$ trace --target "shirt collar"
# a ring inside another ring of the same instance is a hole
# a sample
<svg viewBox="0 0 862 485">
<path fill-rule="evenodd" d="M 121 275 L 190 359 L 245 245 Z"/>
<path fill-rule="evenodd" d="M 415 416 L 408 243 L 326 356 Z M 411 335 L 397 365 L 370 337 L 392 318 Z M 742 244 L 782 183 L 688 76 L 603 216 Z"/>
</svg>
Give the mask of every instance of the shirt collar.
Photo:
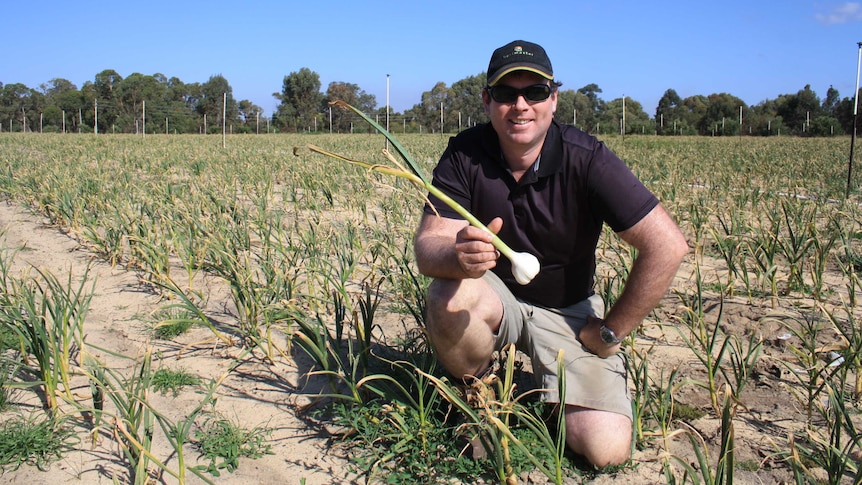
<svg viewBox="0 0 862 485">
<path fill-rule="evenodd" d="M 540 178 L 550 176 L 558 172 L 562 166 L 563 151 L 561 140 L 561 125 L 555 119 L 550 126 L 539 158 L 538 170 L 528 170 L 521 179 L 520 184 L 534 183 Z M 498 137 L 491 124 L 487 122 L 483 138 L 485 150 L 492 159 L 498 161 L 504 169 L 508 169 L 504 163 Z"/>
</svg>

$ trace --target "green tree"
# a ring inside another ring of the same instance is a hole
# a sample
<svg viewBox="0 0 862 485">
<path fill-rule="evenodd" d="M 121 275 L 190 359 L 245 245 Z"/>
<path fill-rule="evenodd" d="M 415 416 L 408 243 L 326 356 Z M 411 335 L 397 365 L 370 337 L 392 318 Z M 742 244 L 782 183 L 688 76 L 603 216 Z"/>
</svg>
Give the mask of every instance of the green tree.
<svg viewBox="0 0 862 485">
<path fill-rule="evenodd" d="M 114 93 L 118 91 L 118 87 L 123 78 L 115 70 L 107 69 L 96 74 L 94 84 L 96 89 L 96 93 L 99 98 L 106 101 L 113 101 L 114 97 Z"/>
<path fill-rule="evenodd" d="M 28 114 L 28 110 L 31 106 L 31 96 L 33 91 L 25 85 L 21 83 L 5 84 L 0 91 L 0 119 L 3 123 L 3 129 L 13 131 L 32 131 L 31 125 L 33 113 Z"/>
<path fill-rule="evenodd" d="M 605 108 L 605 101 L 598 96 L 602 91 L 596 83 L 590 83 L 578 89 L 574 95 L 572 116 L 573 122 L 577 118 L 577 125 L 586 130 L 591 132 L 606 128 L 601 126 L 600 117 Z"/>
<path fill-rule="evenodd" d="M 465 78 L 454 83 L 449 90 L 449 97 L 450 101 L 448 111 L 453 114 L 451 122 L 447 122 L 447 126 L 454 130 L 467 128 L 489 120 L 485 113 L 482 101 L 482 92 L 487 82 L 487 74 L 483 73 Z"/>
<path fill-rule="evenodd" d="M 585 131 L 591 131 L 595 130 L 598 118 L 597 117 L 598 113 L 594 110 L 594 105 L 599 104 L 604 105 L 604 102 L 598 99 L 594 100 L 589 96 L 581 92 L 569 89 L 565 90 L 559 89 L 557 96 L 557 107 L 554 117 L 559 122 L 573 125 Z"/>
<path fill-rule="evenodd" d="M 700 121 L 706 114 L 709 104 L 709 100 L 706 96 L 700 95 L 694 95 L 683 99 L 675 111 L 671 121 L 666 120 L 666 129 L 670 128 L 675 133 L 679 135 L 694 135 L 698 134 L 698 125 Z"/>
<path fill-rule="evenodd" d="M 631 98 L 626 98 L 625 103 L 626 134 L 654 134 L 655 130 L 655 124 L 640 102 Z"/>
<path fill-rule="evenodd" d="M 340 100 L 350 104 L 366 114 L 372 115 L 376 108 L 376 97 L 363 91 L 358 85 L 344 82 L 331 82 L 328 87 L 325 97 L 322 101 L 320 112 L 329 114 L 329 103 Z M 334 107 L 331 112 L 332 126 L 332 132 L 347 133 L 359 128 L 363 132 L 371 129 L 349 110 Z M 319 129 L 324 128 L 319 125 Z"/>
<path fill-rule="evenodd" d="M 800 124 L 804 119 L 804 123 L 807 129 L 812 120 L 820 116 L 822 111 L 821 102 L 817 94 L 811 89 L 810 85 L 807 85 L 797 93 L 798 104 L 796 114 Z"/>
<path fill-rule="evenodd" d="M 620 134 L 623 117 L 623 110 L 625 107 L 625 125 L 626 129 L 625 133 L 641 133 L 646 131 L 648 125 L 650 134 L 653 130 L 653 124 L 639 102 L 630 98 L 626 97 L 624 103 L 623 98 L 618 98 L 604 104 L 604 108 L 599 115 L 600 132 Z"/>
<path fill-rule="evenodd" d="M 40 86 L 45 95 L 52 98 L 62 93 L 69 91 L 77 91 L 78 88 L 69 80 L 61 78 L 53 78 L 47 83 Z"/>
<path fill-rule="evenodd" d="M 658 134 L 676 134 L 673 129 L 667 131 L 666 127 L 673 127 L 675 121 L 681 121 L 680 111 L 685 108 L 681 107 L 682 100 L 678 94 L 674 89 L 667 89 L 659 101 L 655 113 L 655 120 Z"/>
<path fill-rule="evenodd" d="M 272 94 L 280 103 L 277 108 L 274 116 L 276 125 L 284 131 L 301 131 L 313 125 L 314 118 L 319 112 L 323 97 L 319 75 L 308 68 L 303 67 L 297 72 L 293 72 L 283 78 L 282 92 Z"/>
<path fill-rule="evenodd" d="M 745 118 L 744 122 L 746 133 L 758 136 L 770 136 L 778 133 L 778 129 L 783 127 L 779 120 L 781 120 L 776 111 L 776 104 L 775 100 L 765 100 L 756 105 L 749 107 L 745 114 Z"/>
<path fill-rule="evenodd" d="M 699 133 L 704 135 L 711 134 L 723 136 L 735 135 L 739 135 L 740 131 L 739 117 L 741 107 L 744 113 L 746 106 L 743 100 L 727 93 L 720 93 L 718 94 L 712 94 L 707 98 L 707 103 L 706 110 L 697 122 L 697 126 Z"/>
<path fill-rule="evenodd" d="M 831 84 L 827 91 L 827 95 L 823 100 L 821 107 L 822 112 L 827 115 L 832 116 L 836 115 L 836 110 L 838 105 L 840 101 L 840 95 L 837 89 L 836 90 Z"/>
<path fill-rule="evenodd" d="M 217 133 L 222 131 L 222 123 L 231 123 L 238 118 L 238 112 L 237 103 L 233 97 L 232 89 L 226 78 L 221 75 L 215 75 L 210 77 L 208 81 L 201 86 L 201 96 L 196 108 L 199 115 L 206 117 L 207 131 Z"/>
<path fill-rule="evenodd" d="M 417 115 L 417 120 L 426 132 L 435 133 L 441 132 L 447 122 L 445 117 L 448 110 L 449 102 L 449 90 L 444 82 L 439 82 L 429 91 L 423 92 L 421 96 L 421 104 L 413 107 Z M 441 108 L 443 111 L 443 125 L 441 125 Z"/>
<path fill-rule="evenodd" d="M 81 99 L 82 103 L 89 103 L 89 106 L 93 106 L 94 99 L 98 101 L 101 106 L 99 116 L 106 126 L 111 126 L 115 125 L 122 114 L 122 102 L 120 98 L 120 92 L 119 85 L 123 81 L 123 77 L 113 69 L 106 69 L 96 74 L 93 83 L 83 85 Z M 85 107 L 81 106 L 82 112 Z"/>
<path fill-rule="evenodd" d="M 60 78 L 55 78 L 39 86 L 45 97 L 45 106 L 42 113 L 44 131 L 51 132 L 60 132 L 64 127 L 64 120 L 66 107 L 65 105 L 72 104 L 75 112 L 82 107 L 80 101 L 80 93 L 75 85 L 68 80 Z"/>
<path fill-rule="evenodd" d="M 842 127 L 842 131 L 846 134 L 852 134 L 854 123 L 853 106 L 854 102 L 854 98 L 850 97 L 846 97 L 837 103 L 834 112 L 834 116 L 840 123 Z"/>
<path fill-rule="evenodd" d="M 583 95 L 587 98 L 590 110 L 596 115 L 604 109 L 604 101 L 598 96 L 603 92 L 596 83 L 590 83 L 580 88 L 577 92 Z"/>
<path fill-rule="evenodd" d="M 196 109 L 202 95 L 200 83 L 194 83 L 186 84 L 177 77 L 170 77 L 164 83 L 164 97 L 163 102 L 170 121 L 170 133 L 198 133 L 202 126 L 202 120 Z"/>
<path fill-rule="evenodd" d="M 257 133 L 258 129 L 258 123 L 264 112 L 262 108 L 256 105 L 249 100 L 241 100 L 238 104 L 238 112 L 241 129 L 237 132 Z"/>
<path fill-rule="evenodd" d="M 783 95 L 778 96 L 777 111 L 777 115 L 782 117 L 784 124 L 790 128 L 794 134 L 806 134 L 808 130 L 808 126 L 811 120 L 819 116 L 821 112 L 821 104 L 819 99 L 815 92 L 811 89 L 810 85 L 807 85 L 795 94 Z"/>
<path fill-rule="evenodd" d="M 121 81 L 116 88 L 118 95 L 114 97 L 119 101 L 118 105 L 118 116 L 116 120 L 109 120 L 100 114 L 99 119 L 99 132 L 106 132 L 111 126 L 113 121 L 121 131 L 130 132 L 136 131 L 136 122 L 140 122 L 139 129 L 143 129 L 143 123 L 146 122 L 146 128 L 148 132 L 164 132 L 164 120 L 167 115 L 163 101 L 167 98 L 166 88 L 156 77 L 133 73 Z M 84 118 L 90 124 L 92 116 Z M 144 105 L 146 101 L 146 112 Z"/>
<path fill-rule="evenodd" d="M 561 123 L 573 124 L 574 120 L 574 98 L 575 92 L 572 90 L 563 90 L 559 89 L 557 93 L 557 106 L 554 114 L 554 118 Z"/>
<path fill-rule="evenodd" d="M 403 123 L 404 131 L 412 133 L 418 133 L 420 130 L 420 121 L 422 109 L 421 105 L 417 104 L 412 107 L 404 111 L 403 115 L 404 119 Z"/>
<path fill-rule="evenodd" d="M 810 136 L 829 137 L 841 134 L 843 130 L 840 121 L 831 116 L 821 115 L 810 122 L 809 128 Z"/>
</svg>

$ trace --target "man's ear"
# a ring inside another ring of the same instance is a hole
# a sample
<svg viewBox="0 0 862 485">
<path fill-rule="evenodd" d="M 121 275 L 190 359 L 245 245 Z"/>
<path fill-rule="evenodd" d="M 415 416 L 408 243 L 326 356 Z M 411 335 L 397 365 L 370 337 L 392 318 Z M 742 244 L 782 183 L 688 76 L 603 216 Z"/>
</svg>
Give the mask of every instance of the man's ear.
<svg viewBox="0 0 862 485">
<path fill-rule="evenodd" d="M 485 114 L 490 116 L 490 102 L 489 95 L 487 89 L 483 89 L 482 92 L 482 97 L 483 107 Z"/>
</svg>

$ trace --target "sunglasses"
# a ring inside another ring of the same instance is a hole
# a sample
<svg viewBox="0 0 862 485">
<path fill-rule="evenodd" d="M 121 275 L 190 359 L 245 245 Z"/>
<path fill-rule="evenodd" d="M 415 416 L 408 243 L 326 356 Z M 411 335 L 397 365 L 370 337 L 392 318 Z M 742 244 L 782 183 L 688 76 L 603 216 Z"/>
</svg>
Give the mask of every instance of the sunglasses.
<svg viewBox="0 0 862 485">
<path fill-rule="evenodd" d="M 486 88 L 493 100 L 499 103 L 512 103 L 516 102 L 519 96 L 523 96 L 527 102 L 541 102 L 547 100 L 553 91 L 550 85 L 544 84 L 534 84 L 521 89 L 506 85 L 490 86 Z"/>
</svg>

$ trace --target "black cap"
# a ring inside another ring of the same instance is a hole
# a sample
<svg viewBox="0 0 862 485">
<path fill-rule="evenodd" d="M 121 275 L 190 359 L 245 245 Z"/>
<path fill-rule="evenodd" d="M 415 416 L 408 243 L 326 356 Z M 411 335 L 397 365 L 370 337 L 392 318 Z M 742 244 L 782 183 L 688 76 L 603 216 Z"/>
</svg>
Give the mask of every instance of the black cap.
<svg viewBox="0 0 862 485">
<path fill-rule="evenodd" d="M 495 50 L 490 59 L 487 75 L 488 86 L 494 86 L 504 75 L 517 70 L 524 70 L 536 73 L 549 80 L 554 79 L 551 63 L 544 49 L 537 44 L 521 40 L 517 40 Z"/>
</svg>

